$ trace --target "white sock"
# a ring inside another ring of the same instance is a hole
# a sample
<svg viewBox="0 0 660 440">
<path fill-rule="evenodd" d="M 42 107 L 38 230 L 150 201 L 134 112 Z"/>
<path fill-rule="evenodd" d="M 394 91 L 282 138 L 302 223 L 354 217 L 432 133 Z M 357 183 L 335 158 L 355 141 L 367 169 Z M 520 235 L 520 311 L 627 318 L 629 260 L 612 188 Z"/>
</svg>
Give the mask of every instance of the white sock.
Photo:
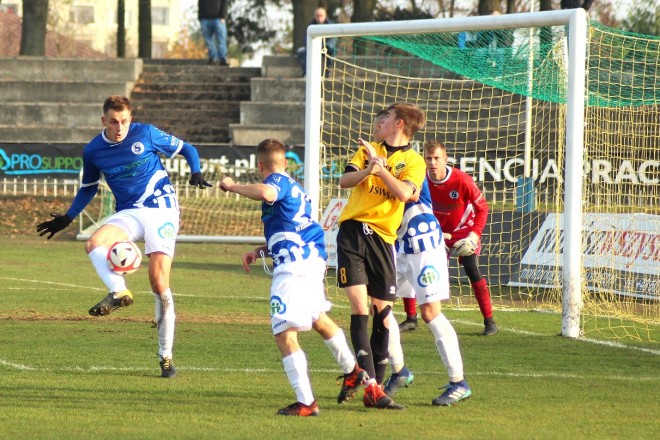
<svg viewBox="0 0 660 440">
<path fill-rule="evenodd" d="M 404 361 L 404 357 L 401 344 L 399 326 L 392 312 L 388 315 L 389 333 L 388 348 L 389 354 L 388 359 L 391 366 L 392 373 L 396 374 L 401 371 L 405 364 Z"/>
<path fill-rule="evenodd" d="M 463 363 L 460 351 L 458 339 L 455 330 L 444 314 L 440 313 L 437 317 L 432 320 L 428 325 L 435 338 L 436 346 L 444 365 L 448 372 L 450 382 L 458 382 L 464 379 Z"/>
<path fill-rule="evenodd" d="M 349 347 L 344 333 L 342 329 L 339 329 L 337 333 L 329 339 L 323 341 L 332 354 L 343 373 L 346 374 L 350 373 L 355 369 L 356 362 L 355 358 Z"/>
<path fill-rule="evenodd" d="M 175 316 L 173 296 L 170 289 L 168 289 L 160 295 L 154 292 L 155 306 L 155 319 L 157 324 L 159 344 L 159 356 L 166 358 L 172 358 L 172 353 L 174 337 L 175 323 Z"/>
<path fill-rule="evenodd" d="M 310 406 L 315 400 L 313 394 L 307 370 L 307 362 L 306 357 L 303 351 L 299 350 L 283 358 L 282 360 L 285 372 L 292 387 L 296 395 L 297 401 Z"/>
<path fill-rule="evenodd" d="M 104 247 L 95 247 L 88 255 L 99 277 L 106 286 L 109 292 L 120 292 L 127 289 L 124 277 L 115 273 L 109 269 L 107 260 L 108 248 Z"/>
</svg>

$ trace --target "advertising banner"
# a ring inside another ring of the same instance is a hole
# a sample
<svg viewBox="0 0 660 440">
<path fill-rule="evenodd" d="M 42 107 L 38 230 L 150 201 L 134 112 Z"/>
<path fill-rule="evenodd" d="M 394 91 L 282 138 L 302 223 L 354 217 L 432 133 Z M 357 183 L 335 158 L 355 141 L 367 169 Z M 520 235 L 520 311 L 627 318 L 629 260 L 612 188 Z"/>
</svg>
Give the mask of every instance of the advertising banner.
<svg viewBox="0 0 660 440">
<path fill-rule="evenodd" d="M 587 213 L 584 218 L 582 263 L 587 288 L 595 291 L 660 300 L 660 216 L 640 213 L 622 214 L 601 214 Z M 564 234 L 564 219 L 562 214 L 549 214 L 523 257 L 520 269 L 512 279 L 511 285 L 562 288 L 562 269 Z"/>
<path fill-rule="evenodd" d="M 51 144 L 29 143 L 16 143 L 14 144 L 0 144 L 0 177 L 27 178 L 48 178 L 57 179 L 68 178 L 77 179 L 83 164 L 82 159 L 83 144 L 71 144 L 55 143 Z M 241 147 L 235 147 L 227 145 L 200 145 L 196 147 L 200 155 L 202 171 L 206 173 L 226 174 L 238 177 L 256 168 L 256 147 L 251 146 Z M 172 177 L 189 175 L 190 171 L 185 160 L 182 156 L 178 156 L 173 159 L 163 159 L 164 166 Z M 286 153 L 294 178 L 298 173 L 302 178 L 304 152 L 302 148 L 292 148 Z"/>
</svg>

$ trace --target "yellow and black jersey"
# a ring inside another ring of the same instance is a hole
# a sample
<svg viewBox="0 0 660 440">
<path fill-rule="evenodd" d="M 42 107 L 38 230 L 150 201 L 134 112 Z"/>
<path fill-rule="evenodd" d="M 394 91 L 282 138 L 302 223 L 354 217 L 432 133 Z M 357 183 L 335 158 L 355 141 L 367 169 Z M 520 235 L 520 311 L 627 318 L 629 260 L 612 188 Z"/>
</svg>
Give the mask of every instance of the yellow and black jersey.
<svg viewBox="0 0 660 440">
<path fill-rule="evenodd" d="M 388 243 L 393 244 L 396 238 L 396 232 L 401 222 L 405 203 L 400 201 L 390 192 L 381 178 L 375 175 L 370 175 L 352 190 L 350 197 L 339 218 L 339 223 L 346 220 L 354 220 L 366 223 Z M 421 188 L 426 172 L 426 167 L 422 156 L 409 145 L 395 151 L 388 156 L 388 151 L 384 143 L 370 142 L 379 157 L 387 157 L 387 166 L 390 173 L 401 181 L 408 181 L 414 185 L 417 191 Z M 368 164 L 368 156 L 364 147 L 360 147 L 348 164 L 359 170 L 367 168 Z"/>
</svg>

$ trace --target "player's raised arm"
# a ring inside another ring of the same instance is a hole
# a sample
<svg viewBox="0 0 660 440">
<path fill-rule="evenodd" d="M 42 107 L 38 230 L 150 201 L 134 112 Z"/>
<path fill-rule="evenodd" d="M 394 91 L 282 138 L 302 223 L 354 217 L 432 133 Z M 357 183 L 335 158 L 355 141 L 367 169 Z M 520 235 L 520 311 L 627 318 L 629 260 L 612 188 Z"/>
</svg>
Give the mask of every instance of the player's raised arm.
<svg viewBox="0 0 660 440">
<path fill-rule="evenodd" d="M 277 198 L 277 192 L 273 186 L 271 185 L 261 183 L 251 184 L 239 184 L 226 175 L 221 181 L 220 186 L 225 191 L 233 192 L 253 200 L 262 201 L 269 203 L 274 202 Z"/>
</svg>

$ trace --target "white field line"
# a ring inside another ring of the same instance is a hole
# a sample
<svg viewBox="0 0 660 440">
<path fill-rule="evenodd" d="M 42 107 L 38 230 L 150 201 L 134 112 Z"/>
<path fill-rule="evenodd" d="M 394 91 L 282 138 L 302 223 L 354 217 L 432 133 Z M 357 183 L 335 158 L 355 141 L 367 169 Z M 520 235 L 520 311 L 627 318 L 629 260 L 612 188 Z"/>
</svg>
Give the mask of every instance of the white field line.
<svg viewBox="0 0 660 440">
<path fill-rule="evenodd" d="M 466 376 L 530 378 L 540 378 L 563 379 L 567 378 L 581 380 L 619 381 L 628 382 L 653 382 L 660 381 L 660 377 L 656 376 L 649 377 L 633 376 L 585 376 L 561 372 L 554 373 L 514 372 L 482 371 L 467 371 Z M 88 373 L 92 374 L 111 371 L 116 372 L 156 372 L 158 368 L 142 366 L 127 367 L 93 366 L 85 368 L 75 366 L 51 368 L 36 368 L 10 362 L 0 359 L 0 365 L 23 371 L 45 372 L 50 371 L 81 373 Z M 203 373 L 228 373 L 251 374 L 281 374 L 281 369 L 259 368 L 228 368 L 185 366 L 178 365 L 176 370 Z M 340 374 L 339 370 L 333 369 L 317 369 L 311 368 L 310 373 L 327 374 Z M 415 374 L 447 376 L 445 371 L 423 371 L 415 370 Z"/>
<path fill-rule="evenodd" d="M 5 366 L 10 368 L 13 369 L 25 371 L 35 371 L 38 369 L 29 366 L 12 362 L 2 359 L 0 359 L 0 366 Z"/>
<path fill-rule="evenodd" d="M 40 280 L 28 279 L 17 278 L 7 277 L 0 277 L 0 280 L 21 281 L 21 282 L 42 284 L 49 285 L 61 286 L 66 287 L 70 287 L 97 290 L 104 291 L 107 289 L 95 287 L 84 286 L 73 284 L 57 282 L 44 281 Z"/>
<path fill-rule="evenodd" d="M 612 341 L 604 341 L 587 338 L 578 338 L 577 341 L 610 347 L 620 349 L 625 349 L 647 353 L 655 355 L 660 355 L 660 350 L 656 350 L 648 348 L 631 346 Z M 258 300 L 266 301 L 269 299 L 265 296 L 236 296 L 232 295 L 222 296 L 218 296 L 174 293 L 174 296 L 196 298 L 216 298 L 260 301 Z M 39 283 L 51 285 L 57 285 L 105 291 L 106 289 L 94 287 L 83 286 L 71 284 L 28 279 L 0 277 L 0 280 L 22 281 L 32 283 Z M 543 337 L 548 335 L 546 334 L 533 332 L 507 327 L 498 326 L 498 330 L 522 335 Z M 479 327 L 483 325 L 481 322 L 468 321 L 460 319 L 452 319 L 451 321 L 459 324 Z M 344 309 L 349 308 L 349 305 L 340 303 L 334 304 L 333 302 L 333 307 Z M 473 311 L 473 309 L 459 308 L 452 308 L 452 311 Z M 498 310 L 498 312 L 503 312 L 510 311 L 507 309 Z"/>
</svg>

